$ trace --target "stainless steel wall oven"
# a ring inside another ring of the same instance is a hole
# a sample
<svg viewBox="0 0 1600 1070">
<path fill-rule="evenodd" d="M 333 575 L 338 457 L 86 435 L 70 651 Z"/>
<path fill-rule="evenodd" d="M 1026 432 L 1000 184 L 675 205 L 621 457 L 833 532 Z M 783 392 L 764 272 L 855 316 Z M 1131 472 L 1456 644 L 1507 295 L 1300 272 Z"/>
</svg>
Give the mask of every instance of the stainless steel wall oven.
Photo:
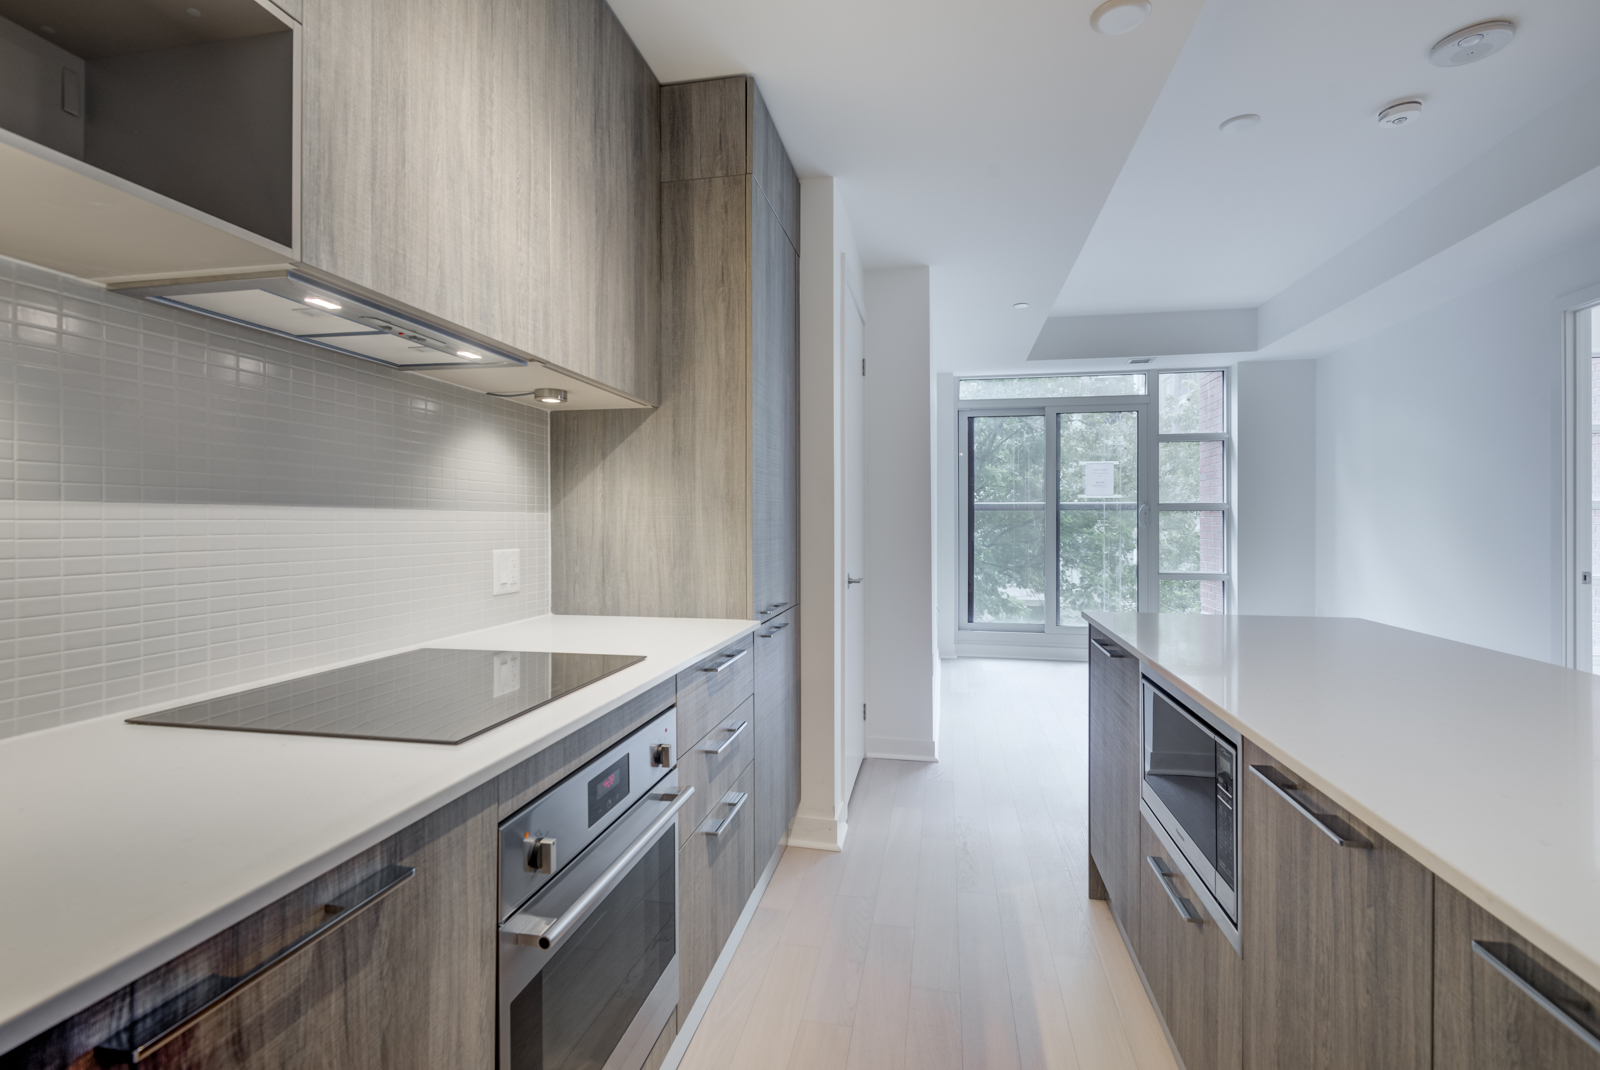
<svg viewBox="0 0 1600 1070">
<path fill-rule="evenodd" d="M 500 1070 L 639 1070 L 678 1001 L 677 916 L 677 814 L 694 790 L 678 788 L 674 710 L 670 709 L 501 824 L 498 1062 Z"/>
</svg>

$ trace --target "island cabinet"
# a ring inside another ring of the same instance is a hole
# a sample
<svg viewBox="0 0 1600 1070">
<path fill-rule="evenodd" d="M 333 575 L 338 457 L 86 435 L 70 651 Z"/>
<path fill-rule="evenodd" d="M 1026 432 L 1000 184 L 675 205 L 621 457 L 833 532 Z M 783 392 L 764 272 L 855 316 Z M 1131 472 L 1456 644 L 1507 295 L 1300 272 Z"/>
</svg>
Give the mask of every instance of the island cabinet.
<svg viewBox="0 0 1600 1070">
<path fill-rule="evenodd" d="M 1434 1066 L 1454 1070 L 1600 1070 L 1600 994 L 1444 881 L 1435 878 L 1433 1028 Z"/>
<path fill-rule="evenodd" d="M 1112 912 L 1130 941 L 1136 940 L 1142 862 L 1140 822 L 1140 661 L 1105 634 L 1091 627 L 1089 635 L 1089 830 L 1091 895 L 1109 900 Z"/>
<path fill-rule="evenodd" d="M 1291 769 L 1245 739 L 1238 780 L 1241 836 L 1240 930 L 1244 944 L 1245 1070 L 1274 1070 L 1291 1066 L 1308 1070 L 1428 1070 L 1431 1064 L 1433 876 L 1427 869 L 1306 783 Z"/>
<path fill-rule="evenodd" d="M 1 1058 L 3 1070 L 77 1070 L 127 1064 L 117 1056 L 151 1043 L 213 996 L 233 992 L 185 1030 L 137 1062 L 166 1070 L 352 1070 L 435 1070 L 439 1067 L 491 1067 L 495 1048 L 497 787 L 486 784 L 271 904 Z M 249 985 L 229 986 L 286 949 L 280 964 Z"/>
<path fill-rule="evenodd" d="M 1202 897 L 1196 894 L 1149 823 L 1141 815 L 1138 819 L 1141 836 L 1135 951 L 1153 998 L 1185 1070 L 1238 1070 L 1241 1064 L 1241 1048 L 1243 967 L 1239 956 L 1206 911 Z"/>
<path fill-rule="evenodd" d="M 660 174 L 657 80 L 604 0 L 305 0 L 303 7 L 300 257 L 305 264 L 388 299 L 466 328 L 650 404 L 658 400 Z"/>
</svg>

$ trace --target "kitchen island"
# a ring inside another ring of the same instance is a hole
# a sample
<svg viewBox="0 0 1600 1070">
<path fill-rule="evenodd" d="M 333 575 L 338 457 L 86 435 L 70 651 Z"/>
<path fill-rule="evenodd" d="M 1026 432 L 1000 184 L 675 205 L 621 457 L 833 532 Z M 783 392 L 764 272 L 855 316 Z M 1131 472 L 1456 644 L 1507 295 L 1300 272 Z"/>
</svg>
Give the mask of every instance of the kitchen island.
<svg viewBox="0 0 1600 1070">
<path fill-rule="evenodd" d="M 1090 613 L 1091 893 L 1109 900 L 1188 1070 L 1209 1066 L 1600 1066 L 1600 862 L 1600 791 L 1595 676 L 1357 619 Z M 1179 900 L 1198 907 L 1206 900 L 1177 873 L 1161 874 L 1175 846 L 1140 797 L 1144 690 L 1154 685 L 1242 736 L 1237 773 L 1239 856 L 1237 950 L 1218 939 L 1184 950 L 1184 934 L 1218 928 L 1173 912 Z"/>
</svg>

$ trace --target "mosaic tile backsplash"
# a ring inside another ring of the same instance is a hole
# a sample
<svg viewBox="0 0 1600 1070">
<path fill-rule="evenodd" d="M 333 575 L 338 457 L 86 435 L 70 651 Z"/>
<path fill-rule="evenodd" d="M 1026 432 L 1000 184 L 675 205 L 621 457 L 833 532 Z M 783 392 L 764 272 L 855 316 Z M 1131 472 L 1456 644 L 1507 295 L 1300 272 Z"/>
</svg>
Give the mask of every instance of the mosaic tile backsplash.
<svg viewBox="0 0 1600 1070">
<path fill-rule="evenodd" d="M 68 277 L 0 258 L 0 737 L 190 697 L 549 611 L 548 414 L 231 324 L 121 296 Z M 521 593 L 492 596 L 492 549 L 521 549 Z"/>
</svg>

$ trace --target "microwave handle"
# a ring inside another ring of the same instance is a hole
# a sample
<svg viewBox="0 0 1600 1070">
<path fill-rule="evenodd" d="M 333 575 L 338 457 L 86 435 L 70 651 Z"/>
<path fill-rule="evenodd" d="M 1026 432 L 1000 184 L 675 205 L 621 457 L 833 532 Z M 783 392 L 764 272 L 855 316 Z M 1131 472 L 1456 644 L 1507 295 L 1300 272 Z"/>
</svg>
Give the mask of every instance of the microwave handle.
<svg viewBox="0 0 1600 1070">
<path fill-rule="evenodd" d="M 634 862 L 654 845 L 661 833 L 672 824 L 678 813 L 695 793 L 694 786 L 687 786 L 677 793 L 672 803 L 558 918 L 550 918 L 518 913 L 501 925 L 501 931 L 510 936 L 514 943 L 549 949 L 562 940 L 590 915 L 603 899 L 624 879 Z"/>
</svg>

